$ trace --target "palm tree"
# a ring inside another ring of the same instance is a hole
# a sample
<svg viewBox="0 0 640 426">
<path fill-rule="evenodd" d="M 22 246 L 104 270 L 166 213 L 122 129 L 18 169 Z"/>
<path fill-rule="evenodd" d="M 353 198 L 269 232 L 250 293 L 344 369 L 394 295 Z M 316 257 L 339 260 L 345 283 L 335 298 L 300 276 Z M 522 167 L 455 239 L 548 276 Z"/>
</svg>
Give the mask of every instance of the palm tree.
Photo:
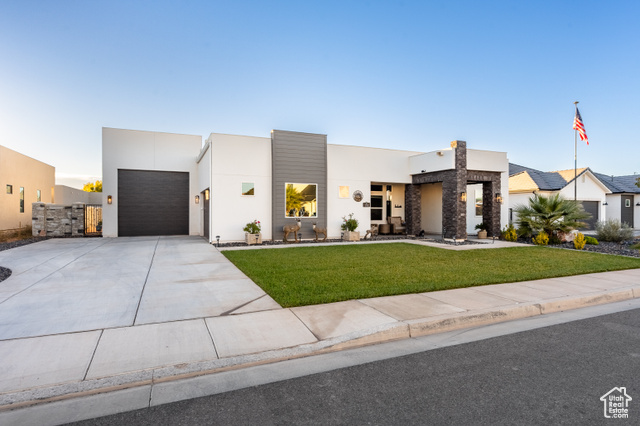
<svg viewBox="0 0 640 426">
<path fill-rule="evenodd" d="M 530 235 L 544 231 L 550 238 L 557 237 L 557 232 L 559 231 L 567 233 L 574 229 L 588 227 L 584 221 L 590 218 L 591 214 L 585 212 L 581 204 L 572 200 L 566 200 L 559 194 L 552 195 L 548 197 L 536 194 L 529 199 L 529 205 L 520 205 L 515 207 L 514 211 L 518 216 L 516 223 L 520 233 Z"/>
<path fill-rule="evenodd" d="M 300 210 L 303 200 L 303 195 L 298 191 L 294 188 L 293 184 L 287 184 L 286 189 L 286 212 L 288 215 L 291 210 Z"/>
</svg>

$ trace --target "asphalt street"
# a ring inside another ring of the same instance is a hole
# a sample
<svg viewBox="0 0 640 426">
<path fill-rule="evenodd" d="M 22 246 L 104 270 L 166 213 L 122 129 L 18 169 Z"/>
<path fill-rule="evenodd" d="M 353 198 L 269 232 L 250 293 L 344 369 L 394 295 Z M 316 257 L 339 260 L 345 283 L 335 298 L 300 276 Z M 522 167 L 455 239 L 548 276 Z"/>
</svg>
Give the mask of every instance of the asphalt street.
<svg viewBox="0 0 640 426">
<path fill-rule="evenodd" d="M 245 389 L 76 423 L 80 425 L 159 425 L 338 424 L 410 424 L 547 425 L 638 424 L 640 420 L 640 308 L 626 311 L 443 348 Z M 626 387 L 627 395 L 633 398 L 628 404 L 628 419 L 607 419 L 604 415 L 604 403 L 599 399 L 615 387 Z"/>
</svg>

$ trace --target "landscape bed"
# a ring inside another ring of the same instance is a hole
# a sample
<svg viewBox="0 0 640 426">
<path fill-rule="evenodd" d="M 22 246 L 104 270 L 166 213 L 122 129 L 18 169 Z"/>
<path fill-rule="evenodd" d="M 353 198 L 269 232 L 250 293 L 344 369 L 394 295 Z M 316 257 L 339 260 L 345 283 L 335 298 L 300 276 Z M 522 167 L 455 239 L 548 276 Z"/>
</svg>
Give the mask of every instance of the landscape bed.
<svg viewBox="0 0 640 426">
<path fill-rule="evenodd" d="M 222 253 L 284 308 L 357 299 L 487 285 L 635 268 L 640 268 L 640 259 L 536 246 L 477 250 L 455 251 L 406 243 L 358 245 L 227 251 Z"/>
</svg>

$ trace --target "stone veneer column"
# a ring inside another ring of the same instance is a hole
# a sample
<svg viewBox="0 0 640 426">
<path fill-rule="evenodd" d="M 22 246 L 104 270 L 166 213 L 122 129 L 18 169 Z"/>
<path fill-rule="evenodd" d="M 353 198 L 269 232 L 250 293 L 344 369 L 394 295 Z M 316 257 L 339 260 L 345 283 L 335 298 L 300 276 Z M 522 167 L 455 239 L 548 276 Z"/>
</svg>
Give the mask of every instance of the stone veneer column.
<svg viewBox="0 0 640 426">
<path fill-rule="evenodd" d="M 421 230 L 421 185 L 417 184 L 407 184 L 405 187 L 405 219 L 407 231 L 407 235 L 418 235 Z"/>
<path fill-rule="evenodd" d="M 483 222 L 488 226 L 488 235 L 496 237 L 500 235 L 501 228 L 500 219 L 500 214 L 501 206 L 495 199 L 497 193 L 501 193 L 501 187 L 500 176 L 496 177 L 494 176 L 490 182 L 483 182 Z"/>
<path fill-rule="evenodd" d="M 84 236 L 84 203 L 74 203 L 71 208 L 71 235 L 75 237 L 80 237 Z"/>
<path fill-rule="evenodd" d="M 32 204 L 32 235 L 34 236 L 46 235 L 46 227 L 45 214 L 46 210 L 45 203 L 37 202 Z"/>
<path fill-rule="evenodd" d="M 461 194 L 467 192 L 467 162 L 466 141 L 452 141 L 451 146 L 455 152 L 455 169 L 447 172 L 443 181 L 442 200 L 443 233 L 445 238 L 467 239 L 466 224 L 466 201 L 461 201 Z"/>
</svg>

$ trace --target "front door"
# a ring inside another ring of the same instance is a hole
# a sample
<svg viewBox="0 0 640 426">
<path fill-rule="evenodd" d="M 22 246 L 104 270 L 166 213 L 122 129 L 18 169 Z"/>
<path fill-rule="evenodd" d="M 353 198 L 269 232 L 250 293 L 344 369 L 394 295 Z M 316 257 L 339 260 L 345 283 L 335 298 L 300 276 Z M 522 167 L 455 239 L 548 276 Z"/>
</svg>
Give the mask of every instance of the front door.
<svg viewBox="0 0 640 426">
<path fill-rule="evenodd" d="M 634 227 L 633 208 L 633 195 L 622 195 L 621 198 L 621 219 L 620 219 L 622 223 L 626 223 L 632 228 Z"/>
</svg>

